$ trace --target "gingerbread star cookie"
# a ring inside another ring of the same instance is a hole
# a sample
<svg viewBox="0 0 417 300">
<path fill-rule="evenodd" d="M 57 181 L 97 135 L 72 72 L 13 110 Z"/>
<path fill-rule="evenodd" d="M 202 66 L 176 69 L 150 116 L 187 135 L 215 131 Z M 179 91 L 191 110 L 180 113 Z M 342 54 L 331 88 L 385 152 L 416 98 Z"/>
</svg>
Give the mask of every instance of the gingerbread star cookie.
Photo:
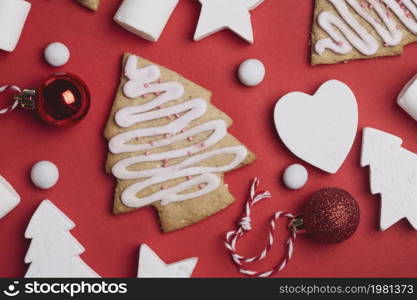
<svg viewBox="0 0 417 300">
<path fill-rule="evenodd" d="M 109 151 L 106 166 L 106 171 L 117 178 L 114 200 L 114 214 L 125 213 L 146 206 L 153 206 L 157 209 L 163 232 L 176 230 L 198 222 L 216 213 L 230 205 L 235 200 L 223 180 L 223 174 L 253 162 L 256 157 L 233 136 L 227 132 L 233 121 L 225 114 L 210 104 L 211 93 L 176 73 L 142 58 L 126 53 L 123 59 L 123 70 L 121 81 L 105 131 L 105 136 L 109 141 Z"/>
</svg>

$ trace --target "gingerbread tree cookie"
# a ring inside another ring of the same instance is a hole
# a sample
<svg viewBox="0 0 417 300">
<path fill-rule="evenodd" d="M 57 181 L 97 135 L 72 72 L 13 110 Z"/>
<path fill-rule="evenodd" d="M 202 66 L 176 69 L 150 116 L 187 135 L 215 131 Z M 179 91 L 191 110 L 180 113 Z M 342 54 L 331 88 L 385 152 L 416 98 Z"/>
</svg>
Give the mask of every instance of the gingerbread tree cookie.
<svg viewBox="0 0 417 300">
<path fill-rule="evenodd" d="M 234 200 L 223 180 L 224 173 L 251 163 L 256 157 L 234 137 L 228 133 L 227 128 L 233 123 L 230 118 L 210 104 L 211 93 L 203 88 L 185 79 L 174 72 L 133 55 L 125 54 L 123 60 L 123 72 L 121 81 L 105 131 L 105 136 L 109 141 L 109 152 L 105 170 L 117 178 L 114 200 L 114 213 L 125 213 L 146 206 L 152 205 L 158 210 L 161 226 L 164 232 L 176 230 L 200 221 L 230 205 Z"/>
<path fill-rule="evenodd" d="M 311 64 L 329 64 L 356 59 L 362 59 L 383 56 L 390 56 L 402 54 L 404 46 L 417 41 L 417 0 L 316 0 L 312 32 L 311 51 Z"/>
</svg>

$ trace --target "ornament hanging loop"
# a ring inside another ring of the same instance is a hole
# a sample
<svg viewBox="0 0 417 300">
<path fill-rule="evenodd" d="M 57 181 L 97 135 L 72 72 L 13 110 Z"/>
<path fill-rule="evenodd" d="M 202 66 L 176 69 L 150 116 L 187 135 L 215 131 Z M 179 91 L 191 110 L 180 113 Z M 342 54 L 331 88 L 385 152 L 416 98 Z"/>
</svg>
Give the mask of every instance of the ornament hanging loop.
<svg viewBox="0 0 417 300">
<path fill-rule="evenodd" d="M 10 112 L 17 108 L 19 104 L 19 100 L 13 97 L 14 101 L 13 103 L 12 103 L 7 107 L 3 109 L 0 109 L 0 114 L 5 114 Z M 4 92 L 7 90 L 12 90 L 20 94 L 21 93 L 22 93 L 21 89 L 19 87 L 12 85 L 7 85 L 3 86 L 0 86 L 0 93 Z"/>
<path fill-rule="evenodd" d="M 250 197 L 246 203 L 243 215 L 239 221 L 235 230 L 229 231 L 226 235 L 225 245 L 230 254 L 233 261 L 237 266 L 240 273 L 254 277 L 268 277 L 273 275 L 278 272 L 282 271 L 287 265 L 293 254 L 293 246 L 299 229 L 301 230 L 302 219 L 299 215 L 297 217 L 290 213 L 278 211 L 272 216 L 269 222 L 269 229 L 267 243 L 264 249 L 260 253 L 259 255 L 251 257 L 245 257 L 237 252 L 237 242 L 248 232 L 252 229 L 250 216 L 252 207 L 257 203 L 264 199 L 267 199 L 272 197 L 268 191 L 258 193 L 257 188 L 259 184 L 259 179 L 255 178 L 251 186 Z M 290 219 L 288 227 L 290 232 L 290 236 L 287 241 L 287 251 L 281 261 L 276 266 L 269 270 L 262 272 L 253 271 L 246 268 L 246 265 L 253 262 L 262 260 L 266 258 L 274 243 L 274 232 L 277 230 L 276 221 L 283 217 Z"/>
</svg>

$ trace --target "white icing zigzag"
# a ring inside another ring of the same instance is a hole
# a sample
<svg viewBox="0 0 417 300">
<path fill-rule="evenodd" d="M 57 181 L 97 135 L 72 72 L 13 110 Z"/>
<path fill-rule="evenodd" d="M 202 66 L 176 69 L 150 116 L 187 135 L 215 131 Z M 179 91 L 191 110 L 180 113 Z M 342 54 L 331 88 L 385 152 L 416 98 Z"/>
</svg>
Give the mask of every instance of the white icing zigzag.
<svg viewBox="0 0 417 300">
<path fill-rule="evenodd" d="M 119 161 L 112 167 L 112 172 L 115 177 L 125 180 L 143 178 L 143 181 L 133 184 L 123 191 L 121 199 L 126 206 L 138 208 L 159 201 L 164 205 L 174 202 L 187 200 L 205 195 L 217 189 L 220 184 L 220 178 L 215 174 L 232 170 L 245 160 L 249 151 L 243 146 L 227 147 L 200 153 L 223 139 L 227 134 L 227 126 L 224 120 L 211 120 L 189 129 L 190 122 L 199 118 L 207 112 L 207 102 L 203 99 L 192 99 L 166 108 L 165 103 L 181 98 L 184 93 L 184 87 L 178 82 L 160 82 L 160 69 L 153 64 L 137 70 L 137 57 L 132 55 L 126 60 L 125 75 L 129 80 L 124 86 L 123 91 L 126 97 L 133 99 L 153 92 L 158 96 L 144 104 L 125 107 L 119 110 L 115 116 L 116 123 L 121 127 L 127 128 L 133 125 L 162 118 L 169 118 L 170 122 L 162 126 L 131 130 L 114 136 L 109 142 L 110 151 L 115 154 L 145 151 L 143 155 L 133 156 Z M 157 192 L 148 196 L 140 198 L 135 195 L 153 185 L 183 177 L 189 178 L 179 184 L 168 188 L 164 188 Z M 169 151 L 151 153 L 156 149 L 183 141 L 191 142 L 194 136 L 206 132 L 212 132 L 204 141 L 181 148 Z M 220 155 L 231 154 L 234 158 L 226 166 L 206 166 L 194 167 L 194 165 Z M 163 161 L 165 165 L 151 169 L 131 170 L 131 166 L 146 162 L 154 162 Z M 149 143 L 132 144 L 128 142 L 147 137 L 160 137 L 164 137 Z M 168 161 L 177 158 L 186 158 L 178 164 L 169 165 Z M 198 191 L 183 193 L 191 188 L 199 186 Z"/>
</svg>

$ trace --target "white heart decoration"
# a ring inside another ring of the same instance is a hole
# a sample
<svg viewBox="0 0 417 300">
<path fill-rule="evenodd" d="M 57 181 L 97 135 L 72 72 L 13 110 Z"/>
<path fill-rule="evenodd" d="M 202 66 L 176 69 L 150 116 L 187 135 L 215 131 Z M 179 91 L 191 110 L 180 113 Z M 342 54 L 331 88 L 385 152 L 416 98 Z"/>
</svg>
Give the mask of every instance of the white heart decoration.
<svg viewBox="0 0 417 300">
<path fill-rule="evenodd" d="M 275 125 L 281 139 L 288 149 L 295 155 L 306 162 L 320 169 L 329 173 L 336 173 L 342 165 L 350 151 L 356 135 L 358 123 L 358 109 L 356 99 L 354 94 L 350 88 L 342 82 L 335 80 L 329 80 L 321 85 L 317 92 L 313 96 L 300 92 L 292 92 L 282 97 L 276 104 L 274 114 Z"/>
</svg>

